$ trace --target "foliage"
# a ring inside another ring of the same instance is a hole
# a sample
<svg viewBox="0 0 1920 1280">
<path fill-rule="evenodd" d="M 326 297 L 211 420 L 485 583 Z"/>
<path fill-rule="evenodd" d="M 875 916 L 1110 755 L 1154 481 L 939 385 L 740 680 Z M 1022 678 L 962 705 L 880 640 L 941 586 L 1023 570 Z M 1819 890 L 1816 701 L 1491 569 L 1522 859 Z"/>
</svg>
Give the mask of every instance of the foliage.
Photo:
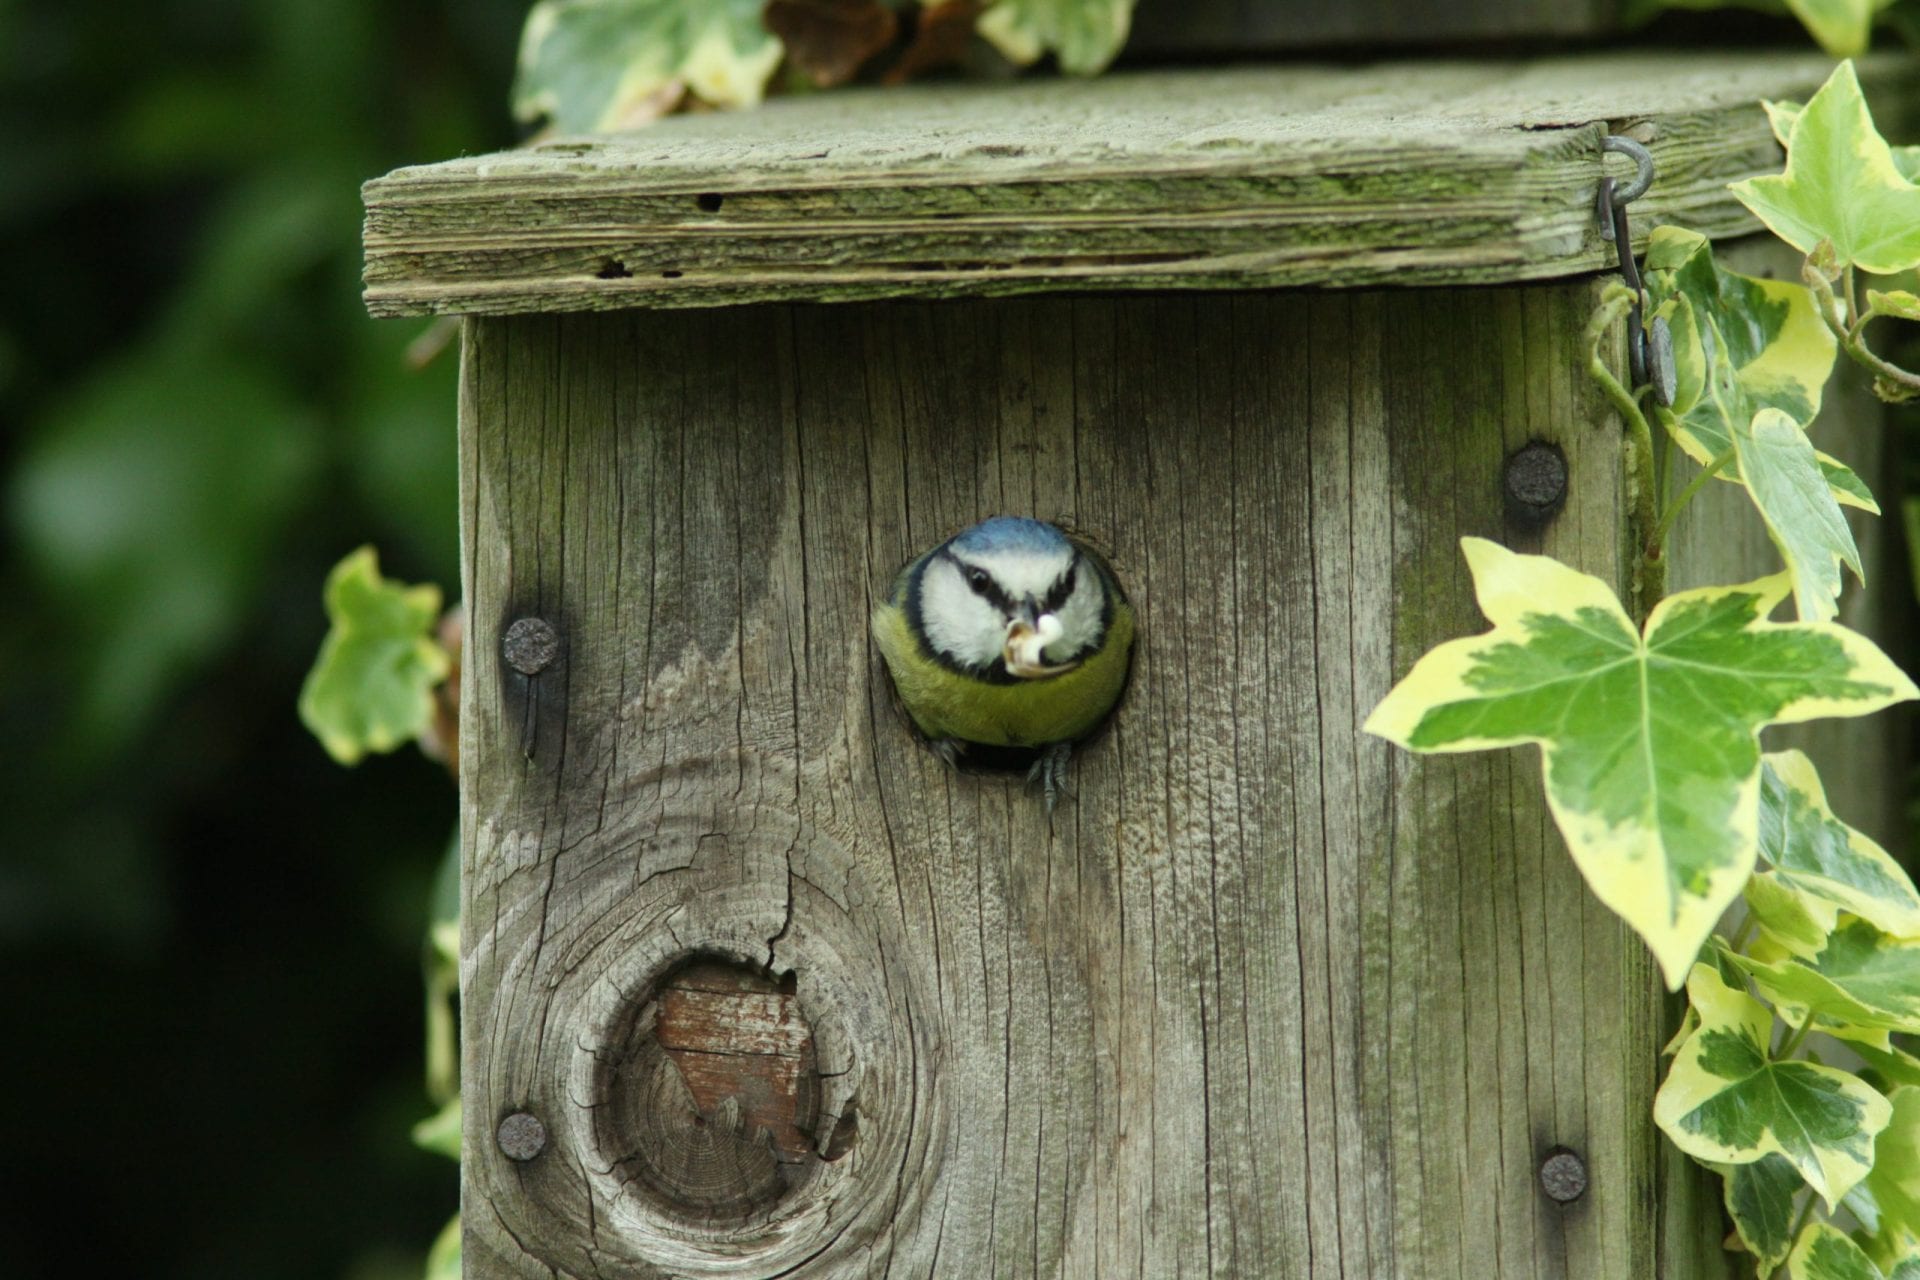
<svg viewBox="0 0 1920 1280">
<path fill-rule="evenodd" d="M 517 115 L 569 133 L 637 126 L 675 108 L 689 92 L 697 101 L 720 107 L 752 106 L 769 90 L 784 59 L 802 81 L 821 86 L 843 83 L 864 68 L 882 71 L 890 84 L 967 57 L 968 36 L 974 31 L 1014 64 L 1027 65 L 1053 53 L 1063 71 L 1096 74 L 1111 62 L 1127 39 L 1133 0 L 822 0 L 538 0 L 527 18 L 513 98 Z"/>
<path fill-rule="evenodd" d="M 419 736 L 433 718 L 435 686 L 445 679 L 452 665 L 448 654 L 431 636 L 440 616 L 440 588 L 430 585 L 407 587 L 380 577 L 375 549 L 364 546 L 343 559 L 328 576 L 324 602 L 332 625 L 298 699 L 301 719 L 339 764 L 353 765 L 369 752 L 387 752 Z"/>
<path fill-rule="evenodd" d="M 1847 58 L 1866 52 L 1875 20 L 1898 0 L 1639 0 L 1632 7 L 1643 13 L 1660 8 L 1712 9 L 1727 7 L 1732 4 L 1769 13 L 1792 14 L 1828 53 L 1837 58 Z"/>
<path fill-rule="evenodd" d="M 326 623 L 313 603 L 327 568 L 356 543 L 376 536 L 391 572 L 447 581 L 457 572 L 452 361 L 413 369 L 405 354 L 418 329 L 369 321 L 359 300 L 360 182 L 406 161 L 506 145 L 514 134 L 501 96 L 526 0 L 157 0 L 140 8 L 139 40 L 129 41 L 124 6 L 24 0 L 1 7 L 0 100 L 13 122 L 0 190 L 10 286 L 0 293 L 0 503 L 4 503 L 0 669 L 6 832 L 0 839 L 0 953 L 9 971 L 9 1020 L 63 1046 L 59 1055 L 9 1054 L 9 1088 L 37 1101 L 13 1120 L 15 1143 L 32 1169 L 0 1209 L 9 1275 L 249 1276 L 375 1280 L 413 1273 L 456 1197 L 442 1161 L 406 1143 L 418 1093 L 418 909 L 445 841 L 447 786 L 435 768 L 403 757 L 341 777 L 289 712 Z M 105 1150 L 130 1166 L 191 1170 L 191 1176 L 106 1181 L 71 1152 Z M 63 1230 L 81 1201 L 113 1231 Z M 165 1082 L 165 1106 L 128 1079 Z"/>
<path fill-rule="evenodd" d="M 1893 1043 L 1894 1034 L 1920 1034 L 1920 892 L 1892 857 L 1833 813 L 1811 761 L 1795 751 L 1761 756 L 1755 732 L 1764 724 L 1867 712 L 1920 694 L 1875 646 L 1835 622 L 1844 568 L 1862 570 L 1841 506 L 1878 511 L 1858 477 L 1807 438 L 1838 352 L 1869 370 L 1885 400 L 1920 395 L 1920 379 L 1869 349 L 1862 331 L 1874 317 L 1920 318 L 1920 300 L 1898 289 L 1869 290 L 1859 306 L 1856 272 L 1892 273 L 1920 265 L 1920 190 L 1910 178 L 1913 152 L 1892 150 L 1875 129 L 1851 65 L 1843 62 L 1806 106 L 1770 104 L 1769 113 L 1788 150 L 1785 172 L 1734 184 L 1735 194 L 1776 233 L 1808 255 L 1801 285 L 1754 279 L 1718 267 L 1703 236 L 1663 226 L 1649 240 L 1644 297 L 1612 286 L 1594 320 L 1591 370 L 1627 422 L 1631 471 L 1640 492 L 1641 563 L 1635 574 L 1642 627 L 1599 580 L 1471 538 L 1462 543 L 1491 633 L 1445 643 L 1419 660 L 1368 719 L 1366 728 L 1417 752 L 1541 743 L 1549 807 L 1589 887 L 1647 942 L 1672 987 L 1684 981 L 1690 1000 L 1653 1116 L 1676 1145 L 1723 1176 L 1727 1211 L 1758 1275 L 1807 1280 L 1876 1280 L 1920 1274 L 1920 1063 Z M 1780 553 L 1785 571 L 1761 582 L 1693 590 L 1659 600 L 1667 537 L 1679 512 L 1715 476 L 1747 491 Z M 1599 345 L 1636 302 L 1672 333 L 1673 402 L 1648 408 L 1610 372 Z M 1831 43 L 1863 42 L 1873 6 L 1796 4 L 1792 7 Z M 1669 503 L 1664 460 L 1669 441 L 1701 467 Z M 1731 937 L 1715 927 L 1736 896 L 1746 909 Z M 1766 620 L 1790 593 L 1797 621 Z"/>
</svg>

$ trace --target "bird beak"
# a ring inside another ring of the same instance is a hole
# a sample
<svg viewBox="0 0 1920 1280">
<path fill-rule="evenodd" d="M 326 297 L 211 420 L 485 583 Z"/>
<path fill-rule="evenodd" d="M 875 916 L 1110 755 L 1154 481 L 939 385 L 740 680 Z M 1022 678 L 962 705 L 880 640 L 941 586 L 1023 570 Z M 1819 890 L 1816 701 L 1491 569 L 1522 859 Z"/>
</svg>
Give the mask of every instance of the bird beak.
<svg viewBox="0 0 1920 1280">
<path fill-rule="evenodd" d="M 1047 664 L 1042 652 L 1062 634 L 1062 627 L 1057 617 L 1051 614 L 1043 614 L 1031 622 L 1024 618 L 1015 619 L 1008 627 L 1003 653 L 1004 664 L 1008 672 L 1017 677 L 1033 679 L 1055 676 L 1074 669 L 1079 663 Z"/>
</svg>

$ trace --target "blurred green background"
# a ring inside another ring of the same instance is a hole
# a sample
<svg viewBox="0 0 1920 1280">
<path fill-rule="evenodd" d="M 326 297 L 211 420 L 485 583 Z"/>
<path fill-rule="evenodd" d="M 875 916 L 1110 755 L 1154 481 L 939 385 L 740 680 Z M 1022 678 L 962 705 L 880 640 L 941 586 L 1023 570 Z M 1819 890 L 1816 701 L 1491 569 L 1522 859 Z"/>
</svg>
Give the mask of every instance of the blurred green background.
<svg viewBox="0 0 1920 1280">
<path fill-rule="evenodd" d="M 505 103 L 525 0 L 157 0 L 138 9 L 101 0 L 0 0 L 0 95 L 8 123 L 0 171 L 6 286 L 0 293 L 0 498 L 6 535 L 0 571 L 0 949 L 8 1155 L 0 1204 L 0 1276 L 410 1279 L 458 1199 L 455 1166 L 410 1145 L 408 1127 L 431 1110 L 422 1089 L 420 965 L 426 894 L 456 811 L 446 772 L 410 749 L 346 772 L 331 763 L 296 718 L 293 701 L 325 628 L 318 590 L 329 566 L 359 543 L 377 541 L 388 574 L 457 588 L 453 358 L 411 371 L 403 354 L 421 325 L 367 320 L 359 304 L 359 183 L 399 164 L 500 147 L 515 140 Z"/>
</svg>

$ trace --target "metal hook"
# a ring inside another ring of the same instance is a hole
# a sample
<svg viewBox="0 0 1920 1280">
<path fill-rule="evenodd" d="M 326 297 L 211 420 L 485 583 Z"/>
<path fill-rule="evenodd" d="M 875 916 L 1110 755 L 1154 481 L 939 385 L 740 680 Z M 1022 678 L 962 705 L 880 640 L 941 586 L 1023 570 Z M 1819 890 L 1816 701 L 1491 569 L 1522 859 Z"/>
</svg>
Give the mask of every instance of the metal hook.
<svg viewBox="0 0 1920 1280">
<path fill-rule="evenodd" d="M 1636 162 L 1636 178 L 1624 188 L 1618 188 L 1610 175 L 1603 174 L 1599 183 L 1597 204 L 1600 217 L 1612 234 L 1621 275 L 1637 299 L 1628 312 L 1629 339 L 1628 348 L 1630 382 L 1636 388 L 1651 383 L 1656 397 L 1664 405 L 1671 405 L 1674 392 L 1671 338 L 1664 319 L 1656 318 L 1651 331 L 1644 324 L 1640 300 L 1646 296 L 1632 248 L 1626 206 L 1649 189 L 1655 172 L 1652 157 L 1645 147 L 1625 137 L 1609 135 L 1602 139 L 1602 151 L 1630 156 Z"/>
<path fill-rule="evenodd" d="M 1636 167 L 1636 176 L 1626 187 L 1614 190 L 1609 198 L 1612 208 L 1620 208 L 1643 196 L 1651 185 L 1655 176 L 1654 160 L 1646 147 L 1627 137 L 1619 135 L 1607 135 L 1601 141 L 1602 152 L 1624 155 L 1632 159 Z"/>
</svg>

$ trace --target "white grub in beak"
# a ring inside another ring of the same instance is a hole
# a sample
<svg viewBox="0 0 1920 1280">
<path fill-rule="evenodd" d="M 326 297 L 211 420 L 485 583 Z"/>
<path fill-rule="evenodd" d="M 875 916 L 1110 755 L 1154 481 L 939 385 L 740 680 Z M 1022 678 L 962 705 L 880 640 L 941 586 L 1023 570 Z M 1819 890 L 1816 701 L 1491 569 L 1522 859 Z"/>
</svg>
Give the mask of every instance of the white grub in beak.
<svg viewBox="0 0 1920 1280">
<path fill-rule="evenodd" d="M 1058 617 L 1050 613 L 1041 615 L 1032 623 L 1018 618 L 1009 625 L 1003 653 L 1004 664 L 1008 672 L 1017 677 L 1032 679 L 1058 675 L 1074 669 L 1078 662 L 1051 665 L 1045 662 L 1043 651 L 1061 636 L 1063 629 Z"/>
</svg>

